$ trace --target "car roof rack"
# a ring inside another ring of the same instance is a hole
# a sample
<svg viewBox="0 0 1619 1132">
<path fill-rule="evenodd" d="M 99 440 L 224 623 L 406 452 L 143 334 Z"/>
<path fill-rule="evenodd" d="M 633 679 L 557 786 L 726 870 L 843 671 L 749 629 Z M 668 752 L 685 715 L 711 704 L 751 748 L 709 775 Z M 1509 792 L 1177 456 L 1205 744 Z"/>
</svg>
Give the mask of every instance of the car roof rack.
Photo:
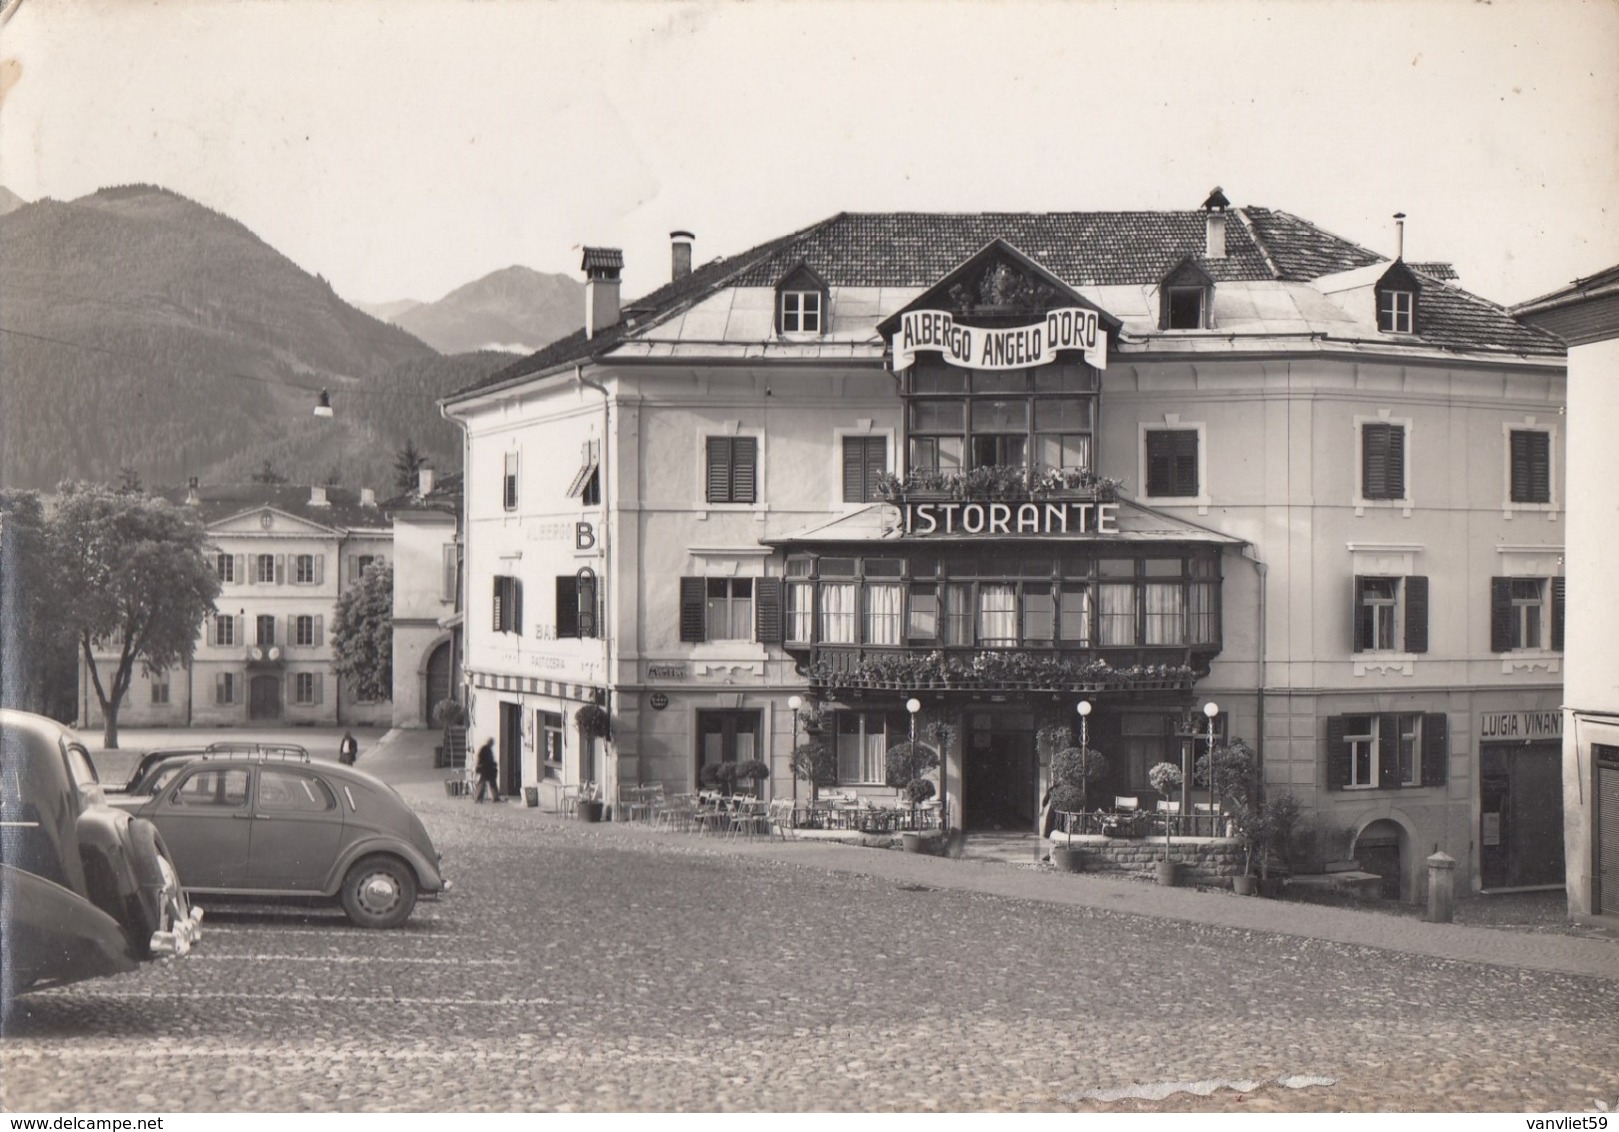
<svg viewBox="0 0 1619 1132">
<path fill-rule="evenodd" d="M 295 744 L 284 744 L 228 741 L 209 744 L 205 755 L 237 755 L 256 756 L 262 761 L 272 760 L 311 762 L 311 757 L 306 748 Z"/>
</svg>

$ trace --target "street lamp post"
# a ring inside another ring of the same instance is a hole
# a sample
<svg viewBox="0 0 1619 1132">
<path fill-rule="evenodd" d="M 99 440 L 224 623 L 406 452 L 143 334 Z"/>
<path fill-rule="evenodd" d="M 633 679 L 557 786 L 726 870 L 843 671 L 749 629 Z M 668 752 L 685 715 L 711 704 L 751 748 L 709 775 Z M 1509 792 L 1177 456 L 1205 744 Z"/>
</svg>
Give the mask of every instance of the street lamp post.
<svg viewBox="0 0 1619 1132">
<path fill-rule="evenodd" d="M 1211 837 L 1217 836 L 1217 820 L 1215 807 L 1214 760 L 1215 738 L 1215 722 L 1220 710 L 1216 702 L 1210 700 L 1203 709 L 1208 721 L 1208 783 L 1210 802 Z"/>
<path fill-rule="evenodd" d="M 1088 812 L 1089 799 L 1088 795 L 1089 791 L 1090 759 L 1088 741 L 1088 717 L 1094 706 L 1087 700 L 1081 700 L 1076 707 L 1080 718 L 1080 737 L 1082 790 L 1085 808 Z"/>
<path fill-rule="evenodd" d="M 912 697 L 907 700 L 905 706 L 909 716 L 909 740 L 911 747 L 912 766 L 916 766 L 916 720 L 922 705 L 917 698 Z M 917 805 L 913 798 L 911 803 L 912 809 L 912 827 L 919 831 L 920 825 L 920 820 L 917 815 Z M 941 761 L 940 775 L 943 780 L 943 766 Z"/>
<path fill-rule="evenodd" d="M 803 699 L 797 695 L 791 695 L 787 702 L 792 714 L 792 743 L 790 751 L 789 764 L 790 773 L 792 780 L 792 798 L 795 814 L 797 807 L 797 774 L 795 765 L 798 742 L 799 713 L 803 705 Z M 812 771 L 811 787 L 813 800 L 814 784 Z"/>
</svg>

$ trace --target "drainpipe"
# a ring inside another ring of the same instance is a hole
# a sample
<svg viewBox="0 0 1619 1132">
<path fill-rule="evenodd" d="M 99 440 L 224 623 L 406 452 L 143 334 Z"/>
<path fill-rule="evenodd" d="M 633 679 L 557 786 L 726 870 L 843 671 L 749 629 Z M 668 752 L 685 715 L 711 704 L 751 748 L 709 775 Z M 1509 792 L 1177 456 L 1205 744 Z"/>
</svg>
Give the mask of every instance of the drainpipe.
<svg viewBox="0 0 1619 1132">
<path fill-rule="evenodd" d="M 612 607 L 605 599 L 605 588 L 614 581 L 611 571 L 612 557 L 607 518 L 611 508 L 608 475 L 608 441 L 611 395 L 603 385 L 584 374 L 582 364 L 575 364 L 575 376 L 579 386 L 593 389 L 603 397 L 603 423 L 598 471 L 603 509 L 603 522 L 599 537 L 602 550 L 602 567 L 598 588 L 598 594 L 603 612 L 602 622 L 606 622 L 606 613 Z M 610 684 L 616 671 L 614 667 L 615 635 L 608 632 L 606 624 L 598 624 L 598 631 L 607 643 L 604 678 L 604 684 Z M 618 782 L 616 758 L 615 754 L 613 783 L 616 797 Z"/>
<path fill-rule="evenodd" d="M 1267 668 L 1267 611 L 1268 565 L 1256 556 L 1251 546 L 1244 550 L 1243 556 L 1249 559 L 1255 566 L 1259 581 L 1257 612 L 1258 644 L 1258 682 L 1256 702 L 1257 726 L 1255 749 L 1262 785 L 1264 764 Z"/>
</svg>

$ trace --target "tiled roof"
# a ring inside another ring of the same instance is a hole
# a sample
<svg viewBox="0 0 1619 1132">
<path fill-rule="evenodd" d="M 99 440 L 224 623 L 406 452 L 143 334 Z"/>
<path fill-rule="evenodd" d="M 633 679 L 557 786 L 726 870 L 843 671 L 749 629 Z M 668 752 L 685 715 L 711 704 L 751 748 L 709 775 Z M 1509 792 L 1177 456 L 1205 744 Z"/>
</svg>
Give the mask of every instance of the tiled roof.
<svg viewBox="0 0 1619 1132">
<path fill-rule="evenodd" d="M 201 485 L 195 490 L 199 501 L 194 506 L 199 518 L 207 525 L 267 505 L 278 511 L 322 525 L 346 530 L 388 528 L 392 521 L 384 509 L 379 505 L 363 506 L 358 491 L 334 486 L 326 488 L 328 506 L 311 505 L 312 488 L 307 484 L 255 484 Z M 182 487 L 161 491 L 162 497 L 175 504 L 186 505 L 190 489 Z"/>
<path fill-rule="evenodd" d="M 439 511 L 458 515 L 462 503 L 464 484 L 464 473 L 456 472 L 435 477 L 434 488 L 425 498 L 415 492 L 402 493 L 382 502 L 381 507 L 388 511 Z"/>
<path fill-rule="evenodd" d="M 624 306 L 625 319 L 587 339 L 583 329 L 449 396 L 452 400 L 534 374 L 601 356 L 647 325 L 725 287 L 771 287 L 802 263 L 833 288 L 927 288 L 995 239 L 1003 239 L 1072 287 L 1154 286 L 1179 262 L 1190 257 L 1215 281 L 1302 283 L 1388 261 L 1385 257 L 1283 211 L 1245 205 L 1226 212 L 1224 258 L 1204 256 L 1207 216 L 1203 211 L 1044 213 L 843 213 L 735 256 L 713 262 Z M 1440 348 L 1562 355 L 1563 347 L 1554 337 L 1516 323 L 1502 308 L 1444 283 L 1446 264 L 1430 263 L 1422 317 L 1419 343 Z"/>
</svg>

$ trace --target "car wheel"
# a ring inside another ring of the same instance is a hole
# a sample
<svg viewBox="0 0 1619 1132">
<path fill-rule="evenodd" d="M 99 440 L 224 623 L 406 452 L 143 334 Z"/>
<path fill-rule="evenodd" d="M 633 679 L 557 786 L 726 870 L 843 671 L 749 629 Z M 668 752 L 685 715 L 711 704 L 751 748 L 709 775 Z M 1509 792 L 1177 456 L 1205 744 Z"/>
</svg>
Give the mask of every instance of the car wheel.
<svg viewBox="0 0 1619 1132">
<path fill-rule="evenodd" d="M 397 858 L 379 855 L 365 858 L 352 867 L 345 878 L 341 892 L 342 906 L 352 922 L 361 927 L 379 929 L 396 927 L 407 919 L 413 909 L 417 896 L 417 887 L 414 875 L 408 866 Z"/>
<path fill-rule="evenodd" d="M 182 954 L 188 950 L 195 928 L 189 901 L 167 848 L 155 826 L 145 821 L 131 822 L 130 831 L 139 888 L 130 901 L 127 931 L 133 955 L 144 960 L 167 954 Z"/>
</svg>

